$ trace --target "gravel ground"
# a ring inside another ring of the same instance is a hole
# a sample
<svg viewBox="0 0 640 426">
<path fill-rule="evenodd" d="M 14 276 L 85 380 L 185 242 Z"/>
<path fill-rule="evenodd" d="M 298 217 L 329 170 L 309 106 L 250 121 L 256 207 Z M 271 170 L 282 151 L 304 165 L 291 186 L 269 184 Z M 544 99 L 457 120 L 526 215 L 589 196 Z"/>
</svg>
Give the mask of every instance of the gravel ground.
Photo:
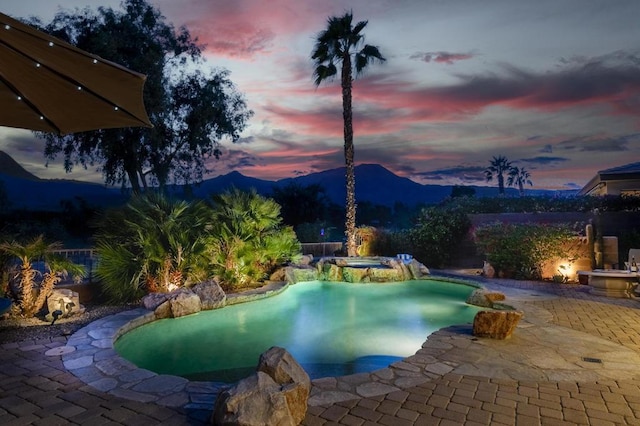
<svg viewBox="0 0 640 426">
<path fill-rule="evenodd" d="M 84 326 L 100 318 L 137 307 L 133 305 L 120 305 L 116 306 L 102 305 L 88 305 L 84 313 L 60 319 L 53 324 L 40 318 L 29 318 L 29 319 L 9 317 L 6 315 L 0 317 L 0 344 L 30 340 L 48 340 L 52 338 L 71 335 Z"/>
</svg>

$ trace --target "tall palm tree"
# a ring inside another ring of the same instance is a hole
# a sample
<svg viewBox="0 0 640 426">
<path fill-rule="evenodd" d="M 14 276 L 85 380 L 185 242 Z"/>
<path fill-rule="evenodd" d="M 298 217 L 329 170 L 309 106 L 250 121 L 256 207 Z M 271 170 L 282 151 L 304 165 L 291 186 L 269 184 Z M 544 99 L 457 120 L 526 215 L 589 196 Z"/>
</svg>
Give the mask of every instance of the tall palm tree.
<svg viewBox="0 0 640 426">
<path fill-rule="evenodd" d="M 508 173 L 511 168 L 511 162 L 508 161 L 506 157 L 502 156 L 495 157 L 495 155 L 490 162 L 490 165 L 484 171 L 487 182 L 492 181 L 493 177 L 496 176 L 498 181 L 499 193 L 500 196 L 504 195 L 504 173 Z"/>
<path fill-rule="evenodd" d="M 367 44 L 360 48 L 364 41 L 363 30 L 369 21 L 361 21 L 353 25 L 353 12 L 348 12 L 340 17 L 329 17 L 327 28 L 318 34 L 312 55 L 316 67 L 314 73 L 315 83 L 318 87 L 322 81 L 334 78 L 338 71 L 337 65 L 341 65 L 341 78 L 344 130 L 344 146 L 346 169 L 346 231 L 348 256 L 356 256 L 356 219 L 355 186 L 354 153 L 352 119 L 352 92 L 353 70 L 358 75 L 365 69 L 368 64 L 377 61 L 384 62 L 385 58 L 380 53 L 378 47 Z"/>
<path fill-rule="evenodd" d="M 524 185 L 527 184 L 531 186 L 533 185 L 530 179 L 531 176 L 528 170 L 523 167 L 512 166 L 508 173 L 507 186 L 513 186 L 517 185 L 519 190 L 520 196 L 524 196 Z"/>
</svg>

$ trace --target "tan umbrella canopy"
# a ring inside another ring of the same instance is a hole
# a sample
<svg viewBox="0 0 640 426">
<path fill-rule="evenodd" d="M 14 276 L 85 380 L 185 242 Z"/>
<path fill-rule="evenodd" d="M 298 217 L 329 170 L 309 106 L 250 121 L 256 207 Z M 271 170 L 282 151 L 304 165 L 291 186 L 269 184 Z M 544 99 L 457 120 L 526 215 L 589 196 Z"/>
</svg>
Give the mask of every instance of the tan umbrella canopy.
<svg viewBox="0 0 640 426">
<path fill-rule="evenodd" d="M 64 134 L 101 129 L 140 126 L 152 127 L 144 106 L 142 93 L 146 76 L 86 52 L 58 39 L 0 13 L 0 126 L 20 128 Z"/>
</svg>

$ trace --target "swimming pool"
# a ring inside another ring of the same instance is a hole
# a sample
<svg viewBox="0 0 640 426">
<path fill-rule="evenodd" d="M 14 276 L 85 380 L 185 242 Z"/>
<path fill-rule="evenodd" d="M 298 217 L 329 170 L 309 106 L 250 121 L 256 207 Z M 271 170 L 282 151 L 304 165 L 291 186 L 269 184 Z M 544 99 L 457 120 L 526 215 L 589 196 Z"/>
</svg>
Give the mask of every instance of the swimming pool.
<svg viewBox="0 0 640 426">
<path fill-rule="evenodd" d="M 432 332 L 446 326 L 471 322 L 479 308 L 465 304 L 466 299 L 475 287 L 434 280 L 416 280 L 396 283 L 352 284 L 318 281 L 299 283 L 274 297 L 200 313 L 176 319 L 159 320 L 134 329 L 120 337 L 113 346 L 118 353 L 138 366 L 162 374 L 178 375 L 193 380 L 233 382 L 254 372 L 260 354 L 272 346 L 285 347 L 313 378 L 351 374 L 384 368 L 395 361 L 414 354 Z"/>
</svg>

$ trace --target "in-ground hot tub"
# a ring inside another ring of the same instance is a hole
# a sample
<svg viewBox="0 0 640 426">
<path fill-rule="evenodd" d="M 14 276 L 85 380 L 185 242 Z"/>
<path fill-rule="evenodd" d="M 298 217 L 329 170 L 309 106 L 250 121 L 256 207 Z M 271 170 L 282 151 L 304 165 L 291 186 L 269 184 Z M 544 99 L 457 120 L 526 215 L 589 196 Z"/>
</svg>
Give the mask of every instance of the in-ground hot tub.
<svg viewBox="0 0 640 426">
<path fill-rule="evenodd" d="M 428 269 L 422 264 L 411 258 L 373 257 L 324 257 L 317 261 L 316 267 L 318 271 L 319 279 L 325 281 L 341 281 L 358 283 L 365 282 L 395 282 L 425 278 L 429 273 Z"/>
</svg>

